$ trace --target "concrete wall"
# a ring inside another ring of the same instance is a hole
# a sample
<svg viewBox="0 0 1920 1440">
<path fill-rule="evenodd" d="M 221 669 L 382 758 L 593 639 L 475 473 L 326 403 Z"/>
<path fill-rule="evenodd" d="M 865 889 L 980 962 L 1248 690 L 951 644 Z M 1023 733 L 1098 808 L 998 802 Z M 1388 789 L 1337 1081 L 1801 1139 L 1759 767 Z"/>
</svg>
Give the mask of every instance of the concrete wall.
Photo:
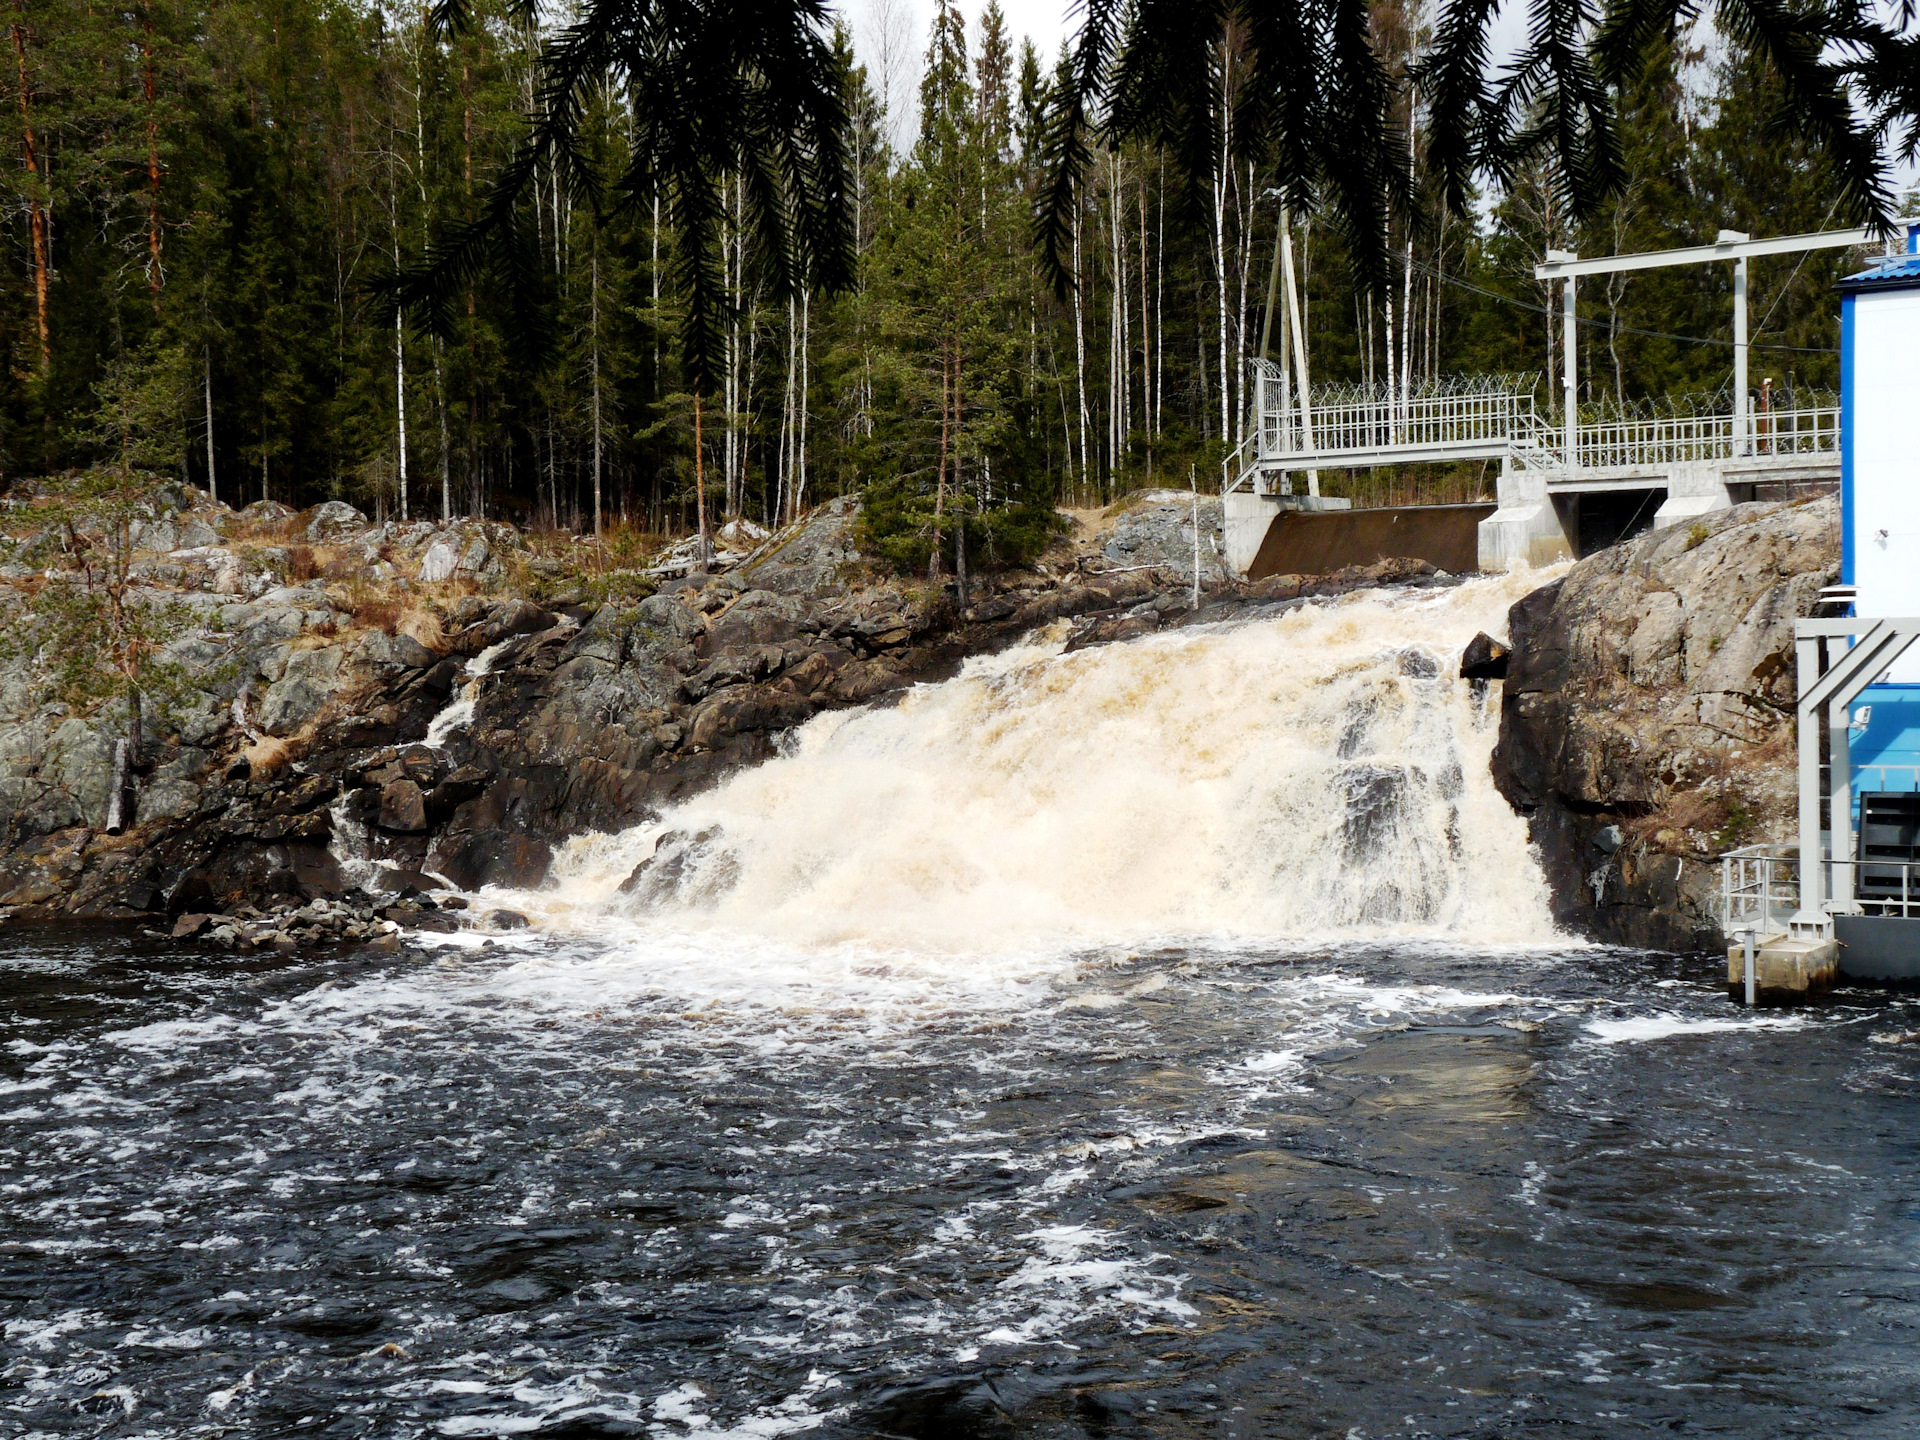
<svg viewBox="0 0 1920 1440">
<path fill-rule="evenodd" d="M 1545 470 L 1527 470 L 1509 462 L 1502 465 L 1497 484 L 1498 509 L 1479 525 L 1477 560 L 1479 570 L 1498 573 L 1517 563 L 1538 567 L 1573 558 L 1573 545 L 1564 511 L 1566 498 L 1548 494 Z"/>
<path fill-rule="evenodd" d="M 1365 565 L 1389 557 L 1419 558 L 1451 573 L 1473 573 L 1479 566 L 1479 527 L 1497 508 L 1491 503 L 1438 506 L 1418 506 L 1314 512 L 1290 511 L 1276 515 L 1246 573 L 1250 581 L 1278 574 L 1323 574 L 1351 565 Z"/>
</svg>

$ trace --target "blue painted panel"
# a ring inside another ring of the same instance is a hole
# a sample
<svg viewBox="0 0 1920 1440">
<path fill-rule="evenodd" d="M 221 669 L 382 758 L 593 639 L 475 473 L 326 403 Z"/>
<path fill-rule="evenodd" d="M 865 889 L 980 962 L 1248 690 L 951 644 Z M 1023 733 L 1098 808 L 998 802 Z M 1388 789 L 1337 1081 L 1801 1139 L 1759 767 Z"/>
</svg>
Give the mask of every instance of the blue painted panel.
<svg viewBox="0 0 1920 1440">
<path fill-rule="evenodd" d="M 1905 791 L 1920 790 L 1920 684 L 1881 684 L 1867 687 L 1853 704 L 1849 743 L 1856 817 L 1859 795 L 1864 792 Z"/>
</svg>

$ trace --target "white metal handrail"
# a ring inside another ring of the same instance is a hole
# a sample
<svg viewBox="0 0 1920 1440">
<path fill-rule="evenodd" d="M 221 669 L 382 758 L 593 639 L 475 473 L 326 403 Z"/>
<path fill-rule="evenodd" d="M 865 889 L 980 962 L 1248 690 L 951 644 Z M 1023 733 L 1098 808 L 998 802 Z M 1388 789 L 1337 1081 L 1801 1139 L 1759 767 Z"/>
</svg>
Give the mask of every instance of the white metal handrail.
<svg viewBox="0 0 1920 1440">
<path fill-rule="evenodd" d="M 1761 936 L 1786 932 L 1801 900 L 1800 861 L 1796 846 L 1751 844 L 1722 854 L 1722 931 L 1730 938 L 1751 930 Z M 1920 860 L 1822 857 L 1823 894 L 1850 894 L 1852 901 L 1828 902 L 1828 908 L 1875 917 L 1920 918 Z"/>
<path fill-rule="evenodd" d="M 1733 849 L 1721 855 L 1722 883 L 1722 931 L 1728 938 L 1749 930 L 1764 935 L 1785 931 L 1800 902 L 1798 851 L 1792 846 L 1758 844 Z"/>
<path fill-rule="evenodd" d="M 1254 361 L 1253 372 L 1260 459 L 1326 460 L 1332 466 L 1342 454 L 1371 454 L 1394 447 L 1415 450 L 1472 446 L 1497 446 L 1538 429 L 1531 376 L 1491 376 L 1432 383 L 1407 389 L 1355 386 L 1317 386 L 1309 406 L 1294 404 L 1281 372 L 1271 362 Z"/>
<path fill-rule="evenodd" d="M 1576 431 L 1576 457 L 1579 467 L 1595 469 L 1636 468 L 1695 461 L 1838 452 L 1840 412 L 1836 406 L 1774 412 L 1753 417 L 1752 434 L 1740 436 L 1736 417 L 1729 415 L 1701 415 L 1630 419 L 1613 419 L 1580 425 Z"/>
<path fill-rule="evenodd" d="M 1533 375 L 1462 376 L 1403 389 L 1387 386 L 1315 386 L 1310 403 L 1301 407 L 1283 372 L 1270 361 L 1250 361 L 1255 424 L 1228 462 L 1229 488 L 1240 488 L 1258 469 L 1300 469 L 1393 463 L 1398 455 L 1410 460 L 1507 456 L 1526 467 L 1561 472 L 1639 470 L 1692 462 L 1734 461 L 1838 454 L 1841 412 L 1837 405 L 1800 406 L 1739 415 L 1711 412 L 1644 417 L 1612 416 L 1586 420 L 1575 427 L 1572 464 L 1567 463 L 1565 431 L 1537 412 Z"/>
</svg>

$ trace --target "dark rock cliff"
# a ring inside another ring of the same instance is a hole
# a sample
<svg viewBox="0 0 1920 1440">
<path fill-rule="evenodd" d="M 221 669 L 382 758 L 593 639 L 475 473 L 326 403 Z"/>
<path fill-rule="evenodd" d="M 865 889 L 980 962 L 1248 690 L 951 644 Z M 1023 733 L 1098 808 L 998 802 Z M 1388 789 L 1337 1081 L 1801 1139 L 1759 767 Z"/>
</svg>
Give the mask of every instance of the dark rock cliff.
<svg viewBox="0 0 1920 1440">
<path fill-rule="evenodd" d="M 559 839 L 637 824 L 735 768 L 767 758 L 781 733 L 825 708 L 872 702 L 1055 620 L 1122 616 L 1189 578 L 1144 567 L 1115 574 L 1092 547 L 1064 540 L 1035 570 L 977 579 L 963 604 L 950 588 L 903 583 L 873 573 L 857 554 L 854 504 L 836 500 L 717 575 L 661 575 L 658 593 L 588 609 L 503 594 L 519 540 L 507 527 L 370 526 L 346 505 L 267 518 L 327 546 L 346 576 L 285 583 L 285 552 L 218 539 L 245 519 L 201 499 L 152 528 L 163 548 L 139 562 L 160 596 L 203 617 L 169 655 L 201 678 L 198 690 L 151 723 L 132 829 L 106 834 L 110 757 L 125 720 L 113 707 L 80 716 L 36 697 L 24 671 L 0 668 L 0 915 L 106 917 L 317 901 L 403 876 L 444 875 L 460 887 L 537 884 Z M 357 573 L 384 569 L 387 588 L 366 605 Z M 449 708 L 467 697 L 466 722 L 450 724 Z M 389 861 L 385 875 L 356 867 L 355 861 Z M 187 525 L 196 548 L 177 547 Z"/>
<path fill-rule="evenodd" d="M 1735 845 L 1788 838 L 1795 814 L 1792 626 L 1838 573 L 1838 502 L 1829 498 L 1791 505 L 1742 505 L 1684 526 L 1649 533 L 1590 557 L 1512 607 L 1509 620 L 1512 647 L 1493 771 L 1500 791 L 1529 821 L 1562 924 L 1598 939 L 1686 951 L 1719 945 L 1717 854 Z"/>
</svg>

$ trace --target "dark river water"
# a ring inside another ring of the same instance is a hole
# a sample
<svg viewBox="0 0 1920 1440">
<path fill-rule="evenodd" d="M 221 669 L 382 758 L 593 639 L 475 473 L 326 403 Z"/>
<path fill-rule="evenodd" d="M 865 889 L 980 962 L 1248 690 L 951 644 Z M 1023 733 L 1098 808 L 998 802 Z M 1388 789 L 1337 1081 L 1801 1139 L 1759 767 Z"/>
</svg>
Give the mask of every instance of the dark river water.
<svg viewBox="0 0 1920 1440">
<path fill-rule="evenodd" d="M 1094 1436 L 1909 1435 L 1920 1433 L 1920 1045 L 1889 1042 L 1920 1025 L 1920 1004 L 1861 992 L 1803 1016 L 1751 1018 L 1727 1004 L 1708 963 L 1603 950 L 1490 953 L 1434 946 L 1097 954 L 980 986 L 873 965 L 807 997 L 650 990 L 629 956 L 551 940 L 440 956 L 230 961 L 102 932 L 0 928 L 0 1435 Z"/>
</svg>

